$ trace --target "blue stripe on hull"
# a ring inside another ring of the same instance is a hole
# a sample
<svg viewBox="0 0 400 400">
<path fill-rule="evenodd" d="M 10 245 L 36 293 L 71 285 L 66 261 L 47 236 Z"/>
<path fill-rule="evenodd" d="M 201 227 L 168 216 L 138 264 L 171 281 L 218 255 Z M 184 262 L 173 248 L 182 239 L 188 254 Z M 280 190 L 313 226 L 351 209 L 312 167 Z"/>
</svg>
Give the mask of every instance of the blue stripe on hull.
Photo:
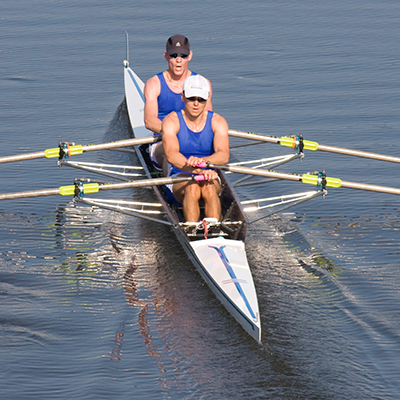
<svg viewBox="0 0 400 400">
<path fill-rule="evenodd" d="M 260 328 L 244 314 L 230 298 L 226 294 L 215 281 L 210 275 L 206 269 L 205 269 L 195 253 L 189 242 L 180 238 L 177 233 L 178 238 L 189 256 L 196 267 L 205 280 L 209 285 L 211 290 L 212 289 L 215 293 L 215 289 L 218 292 L 217 297 L 219 297 L 222 302 L 221 298 L 222 296 L 232 309 L 241 317 L 241 322 L 236 318 L 234 319 L 238 320 L 246 331 L 259 342 L 261 341 L 260 337 Z M 247 329 L 242 322 L 246 322 L 249 326 Z"/>
<path fill-rule="evenodd" d="M 144 103 L 145 100 L 144 95 L 132 73 L 130 69 L 128 69 L 129 76 L 130 76 L 135 86 L 137 91 L 140 95 L 142 99 L 143 103 Z"/>
<path fill-rule="evenodd" d="M 231 265 L 230 264 L 228 259 L 223 249 L 227 246 L 224 246 L 226 245 L 218 247 L 214 246 L 207 246 L 216 250 L 222 261 L 230 276 L 233 280 L 233 282 L 244 302 L 253 319 L 256 320 L 256 317 L 242 288 Z"/>
</svg>

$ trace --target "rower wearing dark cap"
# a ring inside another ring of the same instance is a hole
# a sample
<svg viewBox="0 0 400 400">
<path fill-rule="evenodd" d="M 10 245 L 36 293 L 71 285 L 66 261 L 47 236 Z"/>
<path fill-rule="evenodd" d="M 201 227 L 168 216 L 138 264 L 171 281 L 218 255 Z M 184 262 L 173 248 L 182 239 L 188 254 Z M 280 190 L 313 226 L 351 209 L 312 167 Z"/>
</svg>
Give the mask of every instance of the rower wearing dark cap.
<svg viewBox="0 0 400 400">
<path fill-rule="evenodd" d="M 146 82 L 144 90 L 145 101 L 144 114 L 144 120 L 146 128 L 154 132 L 154 135 L 161 136 L 162 121 L 169 113 L 183 109 L 185 105 L 181 97 L 183 84 L 186 78 L 196 74 L 188 69 L 188 64 L 192 57 L 192 52 L 188 38 L 182 35 L 174 35 L 169 38 L 166 43 L 166 50 L 163 55 L 168 63 L 168 69 L 152 77 Z M 153 163 L 158 169 L 162 170 L 165 176 L 167 173 L 167 163 L 161 141 L 149 146 L 150 157 Z M 207 109 L 212 110 L 211 98 L 207 103 Z M 211 84 L 210 86 L 210 98 L 211 96 Z"/>
</svg>

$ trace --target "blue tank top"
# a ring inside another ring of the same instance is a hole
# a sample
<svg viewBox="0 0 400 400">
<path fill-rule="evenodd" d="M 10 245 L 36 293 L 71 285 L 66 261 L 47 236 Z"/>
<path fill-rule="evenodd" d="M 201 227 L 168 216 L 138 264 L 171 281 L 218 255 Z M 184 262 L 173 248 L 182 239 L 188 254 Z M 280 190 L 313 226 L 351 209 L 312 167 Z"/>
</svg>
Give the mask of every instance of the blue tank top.
<svg viewBox="0 0 400 400">
<path fill-rule="evenodd" d="M 187 159 L 191 156 L 200 157 L 207 157 L 214 153 L 213 143 L 214 135 L 212 128 L 212 121 L 213 113 L 212 111 L 208 111 L 206 122 L 202 131 L 198 132 L 194 132 L 188 128 L 183 117 L 182 111 L 177 111 L 180 127 L 177 137 L 179 142 L 180 151 Z M 169 175 L 178 173 L 182 171 L 174 166 L 172 166 Z"/>
<path fill-rule="evenodd" d="M 181 97 L 181 93 L 176 93 L 171 90 L 168 86 L 165 79 L 163 73 L 156 74 L 159 79 L 161 87 L 160 88 L 160 93 L 157 99 L 158 103 L 158 117 L 161 121 L 170 113 L 174 111 L 178 111 L 183 109 L 185 105 Z M 196 73 L 192 72 L 191 75 L 197 75 Z"/>
</svg>

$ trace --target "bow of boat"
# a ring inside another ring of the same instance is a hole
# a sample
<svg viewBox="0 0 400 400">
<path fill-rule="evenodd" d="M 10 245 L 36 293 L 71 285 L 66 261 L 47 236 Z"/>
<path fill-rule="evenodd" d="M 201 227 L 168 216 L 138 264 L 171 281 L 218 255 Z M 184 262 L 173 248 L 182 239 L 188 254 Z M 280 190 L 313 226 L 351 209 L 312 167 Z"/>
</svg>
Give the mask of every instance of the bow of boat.
<svg viewBox="0 0 400 400">
<path fill-rule="evenodd" d="M 197 266 L 201 274 L 215 294 L 235 318 L 251 336 L 259 342 L 261 342 L 261 327 L 257 296 L 251 271 L 247 260 L 244 243 L 239 240 L 233 240 L 220 237 L 195 241 L 191 241 L 190 245 L 199 261 Z"/>
</svg>

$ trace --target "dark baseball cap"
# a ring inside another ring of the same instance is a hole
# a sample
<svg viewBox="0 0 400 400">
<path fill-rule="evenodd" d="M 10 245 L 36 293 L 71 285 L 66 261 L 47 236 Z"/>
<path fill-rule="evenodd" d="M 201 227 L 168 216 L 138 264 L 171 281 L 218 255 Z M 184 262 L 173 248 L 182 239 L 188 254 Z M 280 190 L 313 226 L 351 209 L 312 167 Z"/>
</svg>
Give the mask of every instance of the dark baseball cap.
<svg viewBox="0 0 400 400">
<path fill-rule="evenodd" d="M 189 55 L 190 51 L 190 44 L 188 38 L 182 35 L 174 35 L 169 38 L 166 43 L 166 51 L 167 55 L 170 55 L 176 53 L 181 54 L 185 54 Z"/>
</svg>

